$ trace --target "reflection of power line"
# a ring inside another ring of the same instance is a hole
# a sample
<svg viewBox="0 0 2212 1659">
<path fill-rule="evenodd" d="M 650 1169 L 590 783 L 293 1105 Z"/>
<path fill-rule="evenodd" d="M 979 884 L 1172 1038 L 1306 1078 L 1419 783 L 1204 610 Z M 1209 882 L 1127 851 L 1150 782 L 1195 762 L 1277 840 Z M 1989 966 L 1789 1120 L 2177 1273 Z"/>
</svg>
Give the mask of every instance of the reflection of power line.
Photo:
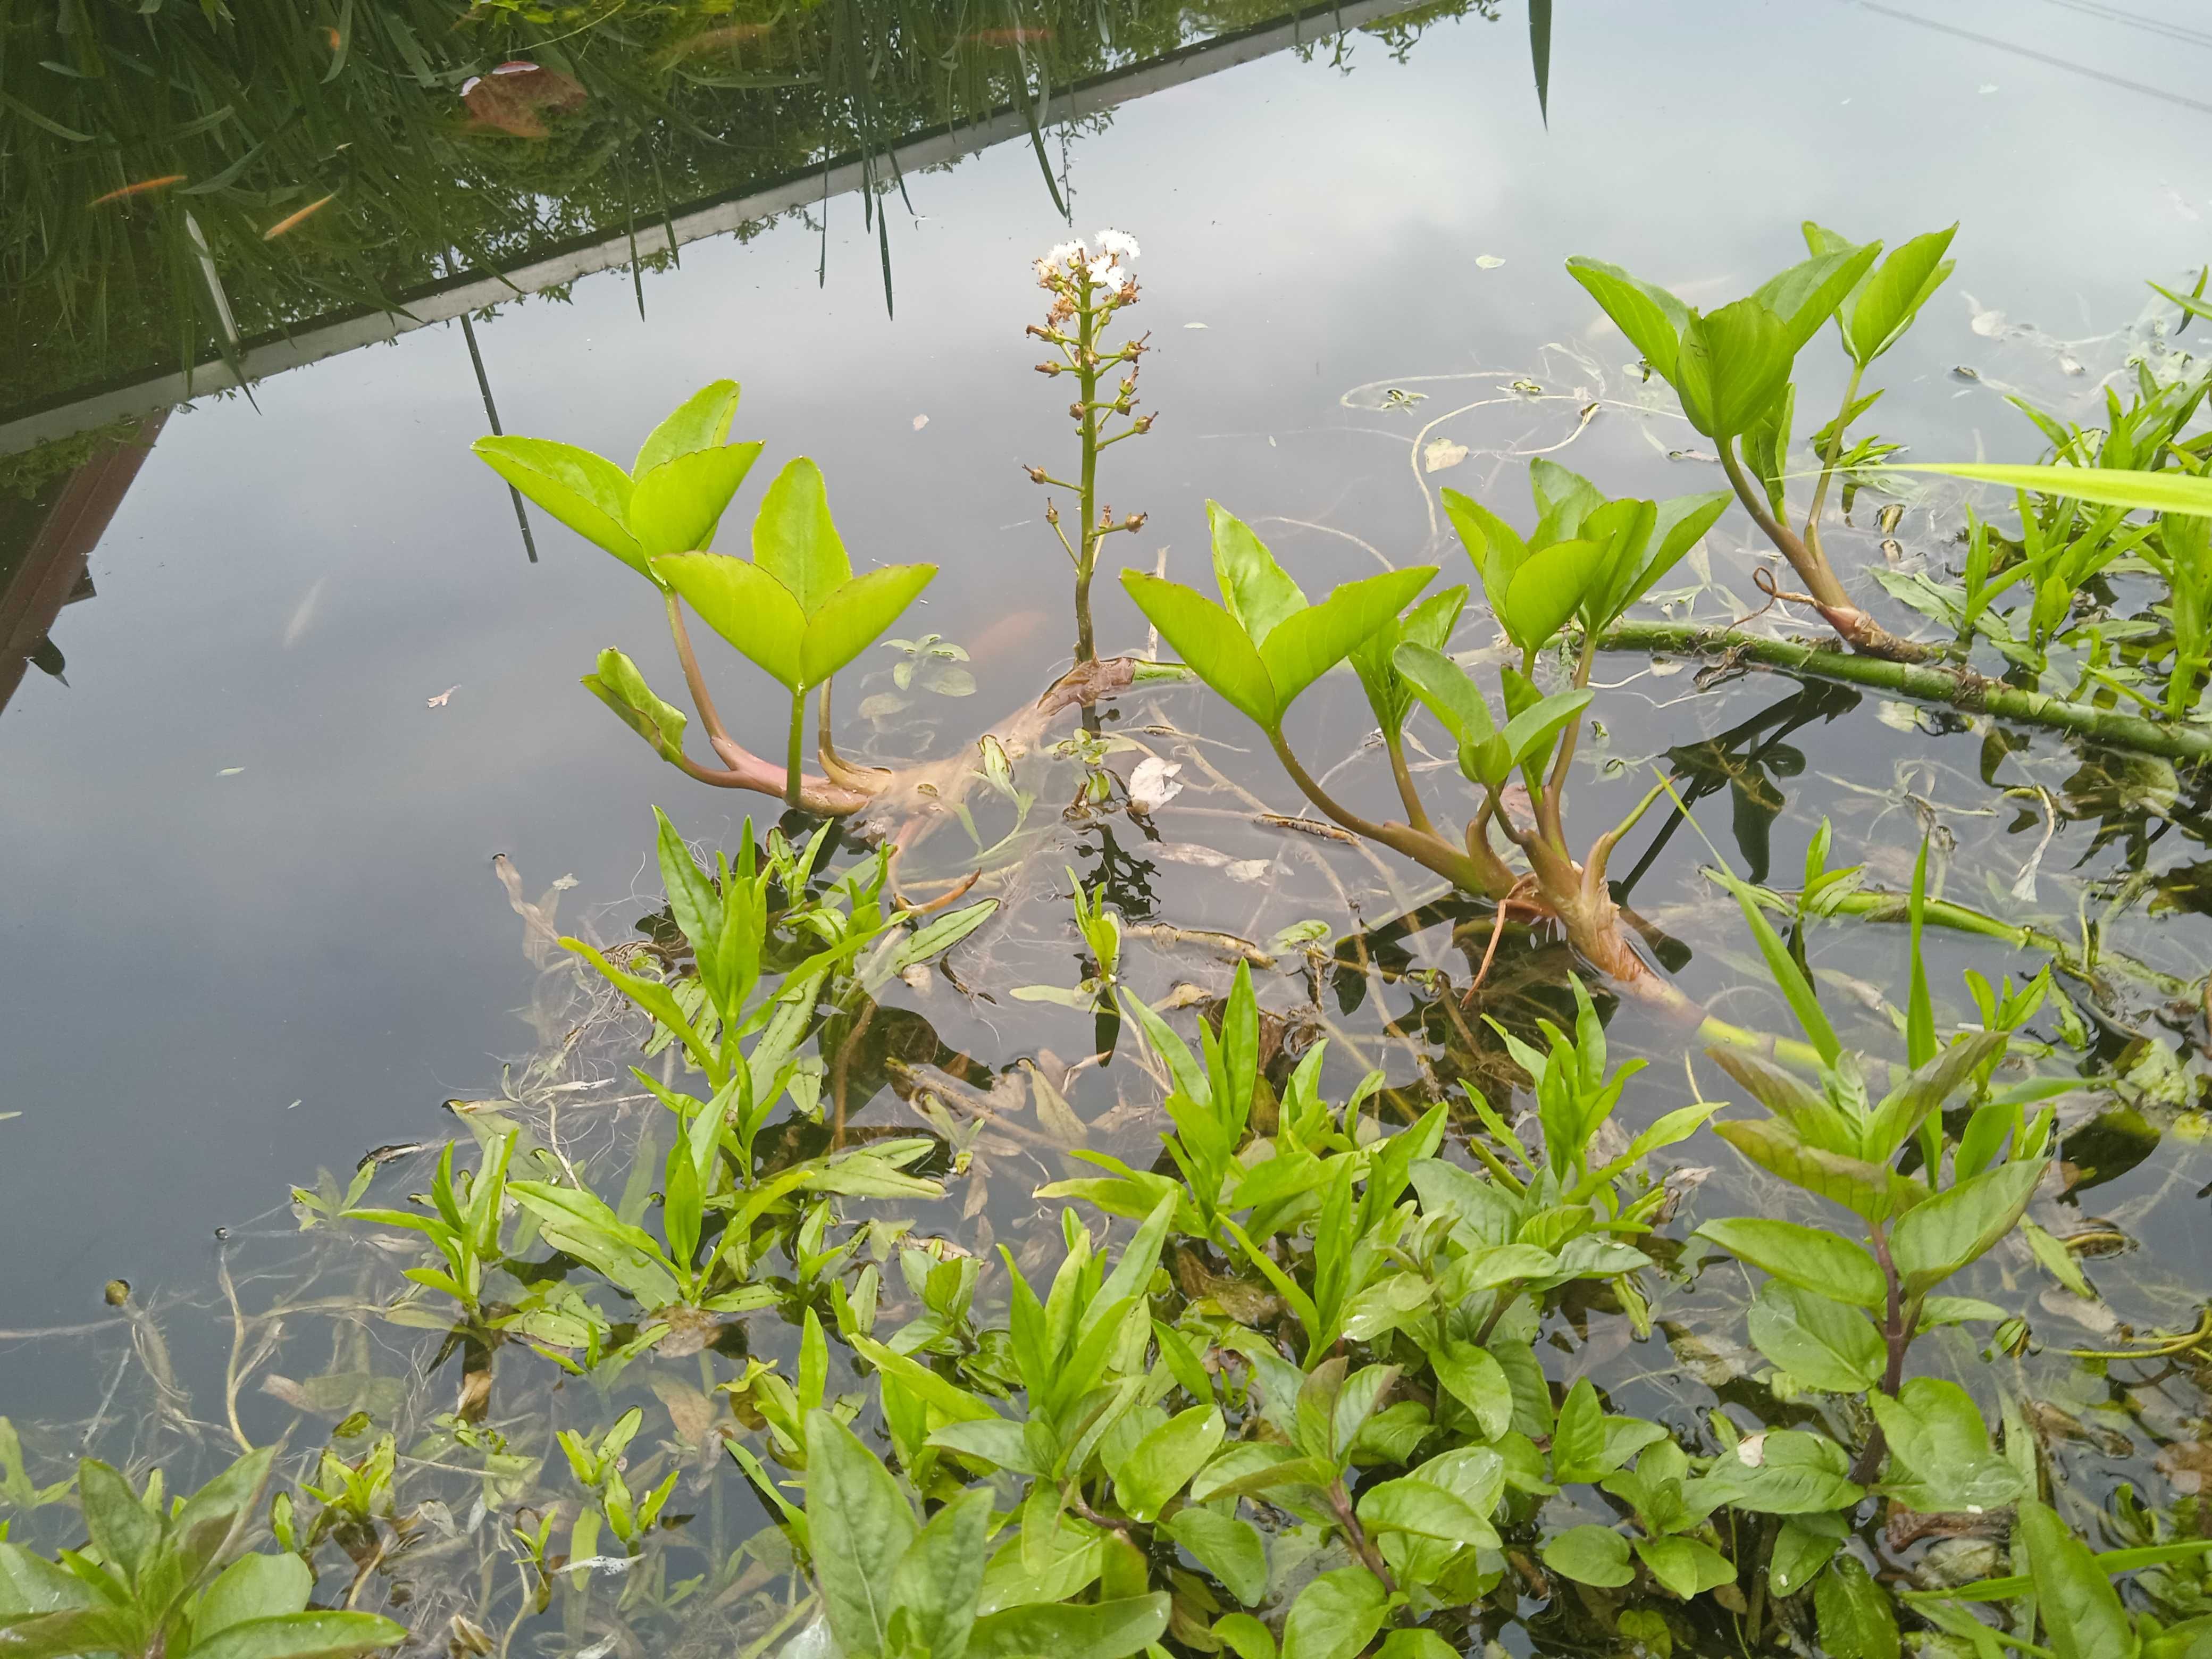
<svg viewBox="0 0 2212 1659">
<path fill-rule="evenodd" d="M 2191 44 L 2212 46 L 2212 33 L 2186 28 L 2160 21 L 2147 18 L 2090 0 L 2046 0 L 2051 3 L 2094 17 Z"/>
<path fill-rule="evenodd" d="M 459 319 L 493 435 L 503 435 L 485 368 L 469 314 L 463 311 Z M 538 557 L 523 499 L 514 486 L 510 484 L 510 494 L 529 562 L 537 562 Z"/>
<path fill-rule="evenodd" d="M 1866 0 L 1859 0 L 1862 9 L 1964 40 L 2152 98 L 2212 115 L 2212 105 L 2095 70 L 2066 59 L 2027 48 L 2006 40 L 1968 31 Z"/>
</svg>

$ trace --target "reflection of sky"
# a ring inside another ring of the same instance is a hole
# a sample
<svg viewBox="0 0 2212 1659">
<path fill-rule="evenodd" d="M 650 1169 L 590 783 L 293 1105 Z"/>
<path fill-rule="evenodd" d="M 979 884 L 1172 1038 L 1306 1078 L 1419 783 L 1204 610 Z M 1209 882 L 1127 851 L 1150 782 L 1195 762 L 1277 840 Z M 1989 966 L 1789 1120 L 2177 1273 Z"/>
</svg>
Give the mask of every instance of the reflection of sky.
<svg viewBox="0 0 2212 1659">
<path fill-rule="evenodd" d="M 0 1324 L 76 1316 L 116 1272 L 148 1284 L 199 1272 L 178 1244 L 265 1208 L 289 1182 L 382 1142 L 438 1133 L 440 1098 L 483 1091 L 527 1033 L 505 1012 L 528 994 L 519 930 L 486 861 L 507 851 L 532 890 L 571 872 L 586 905 L 645 888 L 650 801 L 711 836 L 749 805 L 682 782 L 574 687 L 601 645 L 624 643 L 665 691 L 677 687 L 655 599 L 632 574 L 540 520 L 541 565 L 525 566 L 505 495 L 465 451 L 483 418 L 461 338 L 441 328 L 299 372 L 172 421 L 93 561 L 100 596 L 59 623 L 72 685 L 31 675 L 0 722 L 0 866 L 8 872 L 0 1087 L 0 1252 L 14 1267 Z M 1376 380 L 1529 365 L 1559 340 L 1615 368 L 1627 355 L 1559 264 L 1588 251 L 1715 303 L 1796 256 L 1799 218 L 1895 238 L 1960 218 L 1959 272 L 1922 331 L 1884 367 L 1888 430 L 2019 459 L 2033 453 L 2025 422 L 1948 372 L 1954 363 L 2056 389 L 2049 362 L 1973 334 L 1962 293 L 2061 337 L 2098 334 L 2137 313 L 2145 274 L 2168 277 L 2203 258 L 2212 116 L 1844 4 L 1673 8 L 1622 3 L 1560 7 L 1549 135 L 1539 125 L 1518 22 L 1440 27 L 1401 66 L 1362 39 L 1349 76 L 1281 57 L 1141 101 L 1073 148 L 1079 230 L 1110 222 L 1143 238 L 1156 436 L 1113 452 L 1109 498 L 1152 524 L 1114 552 L 1200 569 L 1203 501 L 1347 529 L 1405 560 L 1426 535 L 1403 441 L 1428 416 L 1343 410 L 1340 392 Z M 894 225 L 899 320 L 885 321 L 875 252 L 851 200 L 834 203 L 826 289 L 805 228 L 685 249 L 682 273 L 650 277 L 641 324 L 626 274 L 583 283 L 569 304 L 523 304 L 479 331 L 507 425 L 628 455 L 653 419 L 699 382 L 735 372 L 748 387 L 736 431 L 822 460 L 855 562 L 929 557 L 946 571 L 914 626 L 978 644 L 980 693 L 939 728 L 963 734 L 1030 695 L 1062 645 L 1066 574 L 1017 463 L 1066 454 L 1063 398 L 1031 373 L 1030 257 L 1061 235 L 1024 145 L 908 183 L 922 222 Z M 1945 23 L 2174 90 L 2202 83 L 2207 45 L 2126 30 L 2083 5 L 1946 6 Z M 1600 420 L 1572 456 L 1621 489 L 1711 489 L 1709 469 L 1664 461 L 1626 420 Z M 757 677 L 707 641 L 732 725 L 773 752 L 784 715 Z M 1267 527 L 1310 586 L 1372 567 L 1348 542 Z M 1478 448 L 1565 425 L 1494 410 L 1446 430 Z M 1840 380 L 1824 356 L 1804 388 L 1801 431 L 1826 419 Z M 1133 613 L 1102 582 L 1104 639 L 1133 642 Z"/>
</svg>

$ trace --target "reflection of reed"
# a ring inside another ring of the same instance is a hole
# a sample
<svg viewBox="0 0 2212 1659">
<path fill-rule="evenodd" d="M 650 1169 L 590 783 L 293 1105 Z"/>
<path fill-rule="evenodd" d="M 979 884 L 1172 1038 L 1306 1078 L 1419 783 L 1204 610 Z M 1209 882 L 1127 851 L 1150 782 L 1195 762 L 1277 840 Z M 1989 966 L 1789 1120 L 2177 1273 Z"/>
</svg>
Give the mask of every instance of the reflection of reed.
<svg viewBox="0 0 2212 1659">
<path fill-rule="evenodd" d="M 902 186 L 901 143 L 1012 113 L 1037 144 L 1054 97 L 1084 81 L 1293 13 L 1284 0 L 1224 0 L 1194 25 L 1181 3 L 1140 0 L 1078 7 L 1070 0 L 1007 0 L 985 27 L 959 4 L 842 0 L 809 9 L 742 0 L 737 15 L 683 0 L 577 23 L 533 24 L 501 8 L 480 8 L 460 21 L 435 0 L 380 0 L 346 6 L 328 26 L 303 30 L 287 0 L 240 0 L 213 22 L 197 8 L 85 9 L 83 25 L 64 35 L 50 11 L 9 20 L 0 82 L 12 132 L 1 160 L 0 349 L 13 406 L 37 408 L 100 380 L 233 358 L 238 341 L 265 340 L 337 310 L 385 310 L 441 279 L 450 261 L 477 273 L 508 270 L 549 245 L 670 229 L 678 205 L 729 195 L 760 180 L 806 176 L 850 157 L 889 276 L 890 241 L 875 199 Z"/>
</svg>

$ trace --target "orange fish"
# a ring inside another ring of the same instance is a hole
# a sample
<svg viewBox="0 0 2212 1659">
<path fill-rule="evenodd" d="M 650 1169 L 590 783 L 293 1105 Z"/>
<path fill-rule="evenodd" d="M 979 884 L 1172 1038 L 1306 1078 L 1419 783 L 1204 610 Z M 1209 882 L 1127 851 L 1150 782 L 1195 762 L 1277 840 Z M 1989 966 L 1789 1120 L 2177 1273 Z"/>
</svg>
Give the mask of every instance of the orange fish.
<svg viewBox="0 0 2212 1659">
<path fill-rule="evenodd" d="M 264 240 L 272 240 L 290 231 L 335 198 L 335 191 L 312 203 L 274 224 L 264 233 Z"/>
<path fill-rule="evenodd" d="M 189 175 L 175 173 L 136 182 L 96 198 L 88 205 L 95 206 L 133 197 L 144 192 L 165 187 L 185 180 Z"/>
</svg>

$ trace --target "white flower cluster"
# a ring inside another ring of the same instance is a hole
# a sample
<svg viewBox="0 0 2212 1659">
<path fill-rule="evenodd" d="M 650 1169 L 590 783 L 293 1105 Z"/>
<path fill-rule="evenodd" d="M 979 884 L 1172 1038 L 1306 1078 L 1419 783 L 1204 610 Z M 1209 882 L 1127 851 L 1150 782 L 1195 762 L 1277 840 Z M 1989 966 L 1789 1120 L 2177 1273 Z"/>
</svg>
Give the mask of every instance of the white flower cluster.
<svg viewBox="0 0 2212 1659">
<path fill-rule="evenodd" d="M 1091 287 L 1118 290 L 1134 279 L 1130 266 L 1141 252 L 1135 238 L 1109 228 L 1097 234 L 1097 252 L 1092 253 L 1082 240 L 1056 245 L 1035 263 L 1039 283 L 1048 284 L 1062 273 L 1086 276 Z"/>
</svg>

